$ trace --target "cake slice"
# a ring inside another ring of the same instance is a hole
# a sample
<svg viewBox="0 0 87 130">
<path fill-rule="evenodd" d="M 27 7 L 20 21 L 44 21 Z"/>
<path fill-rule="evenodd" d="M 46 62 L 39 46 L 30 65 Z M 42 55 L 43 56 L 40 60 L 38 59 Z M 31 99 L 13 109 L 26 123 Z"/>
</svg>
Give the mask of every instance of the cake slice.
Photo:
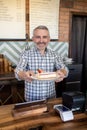
<svg viewBox="0 0 87 130">
<path fill-rule="evenodd" d="M 56 72 L 45 72 L 41 73 L 37 73 L 36 75 L 38 79 L 56 79 L 57 77 L 57 76 Z"/>
</svg>

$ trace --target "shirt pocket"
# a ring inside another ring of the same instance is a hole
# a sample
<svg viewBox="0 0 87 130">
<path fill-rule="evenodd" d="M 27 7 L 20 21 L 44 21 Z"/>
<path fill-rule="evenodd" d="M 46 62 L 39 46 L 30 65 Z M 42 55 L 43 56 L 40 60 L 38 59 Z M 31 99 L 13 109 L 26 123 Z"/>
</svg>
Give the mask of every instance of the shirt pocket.
<svg viewBox="0 0 87 130">
<path fill-rule="evenodd" d="M 49 58 L 49 60 L 47 60 L 48 71 L 51 71 L 51 73 L 54 69 L 55 63 L 54 62 L 54 58 Z"/>
</svg>

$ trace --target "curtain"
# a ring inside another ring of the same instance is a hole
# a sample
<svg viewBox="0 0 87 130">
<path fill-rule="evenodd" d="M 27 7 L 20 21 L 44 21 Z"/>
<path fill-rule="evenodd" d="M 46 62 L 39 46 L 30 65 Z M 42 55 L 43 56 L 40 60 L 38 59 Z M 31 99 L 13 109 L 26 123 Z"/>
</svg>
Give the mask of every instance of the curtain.
<svg viewBox="0 0 87 130">
<path fill-rule="evenodd" d="M 85 88 L 84 91 L 86 90 L 87 92 L 87 18 L 86 21 L 86 25 L 85 32 L 84 43 L 84 47 L 83 52 L 84 50 L 83 55 L 83 59 L 82 64 L 83 62 L 83 77 L 82 75 L 83 78 L 82 79 L 84 87 Z"/>
<path fill-rule="evenodd" d="M 76 16 L 74 15 L 72 19 L 72 35 L 70 44 L 71 54 L 72 59 L 73 57 L 74 62 L 79 63 L 77 64 L 81 64 L 83 65 L 82 74 L 82 82 L 81 89 L 82 91 L 86 91 L 87 89 L 87 17 L 85 16 Z"/>
</svg>

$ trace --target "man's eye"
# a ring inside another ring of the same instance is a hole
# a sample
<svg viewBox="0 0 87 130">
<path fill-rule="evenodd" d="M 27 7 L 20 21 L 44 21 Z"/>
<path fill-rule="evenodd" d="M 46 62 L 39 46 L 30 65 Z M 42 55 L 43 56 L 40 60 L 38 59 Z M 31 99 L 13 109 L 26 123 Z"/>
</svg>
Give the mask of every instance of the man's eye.
<svg viewBox="0 0 87 130">
<path fill-rule="evenodd" d="M 37 36 L 35 38 L 39 39 L 41 37 Z"/>
<path fill-rule="evenodd" d="M 39 36 L 35 36 L 36 39 L 40 39 L 41 37 Z M 46 39 L 49 37 L 45 36 L 44 36 L 41 38 Z"/>
<path fill-rule="evenodd" d="M 48 37 L 46 36 L 42 37 L 45 39 Z"/>
</svg>

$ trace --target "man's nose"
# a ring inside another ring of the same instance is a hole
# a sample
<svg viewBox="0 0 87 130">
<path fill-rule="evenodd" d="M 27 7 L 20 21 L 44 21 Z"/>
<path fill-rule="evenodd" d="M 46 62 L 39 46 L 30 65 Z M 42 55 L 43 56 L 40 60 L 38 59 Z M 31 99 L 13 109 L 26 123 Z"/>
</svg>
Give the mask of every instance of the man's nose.
<svg viewBox="0 0 87 130">
<path fill-rule="evenodd" d="M 40 42 L 43 42 L 43 37 L 40 37 Z"/>
</svg>

